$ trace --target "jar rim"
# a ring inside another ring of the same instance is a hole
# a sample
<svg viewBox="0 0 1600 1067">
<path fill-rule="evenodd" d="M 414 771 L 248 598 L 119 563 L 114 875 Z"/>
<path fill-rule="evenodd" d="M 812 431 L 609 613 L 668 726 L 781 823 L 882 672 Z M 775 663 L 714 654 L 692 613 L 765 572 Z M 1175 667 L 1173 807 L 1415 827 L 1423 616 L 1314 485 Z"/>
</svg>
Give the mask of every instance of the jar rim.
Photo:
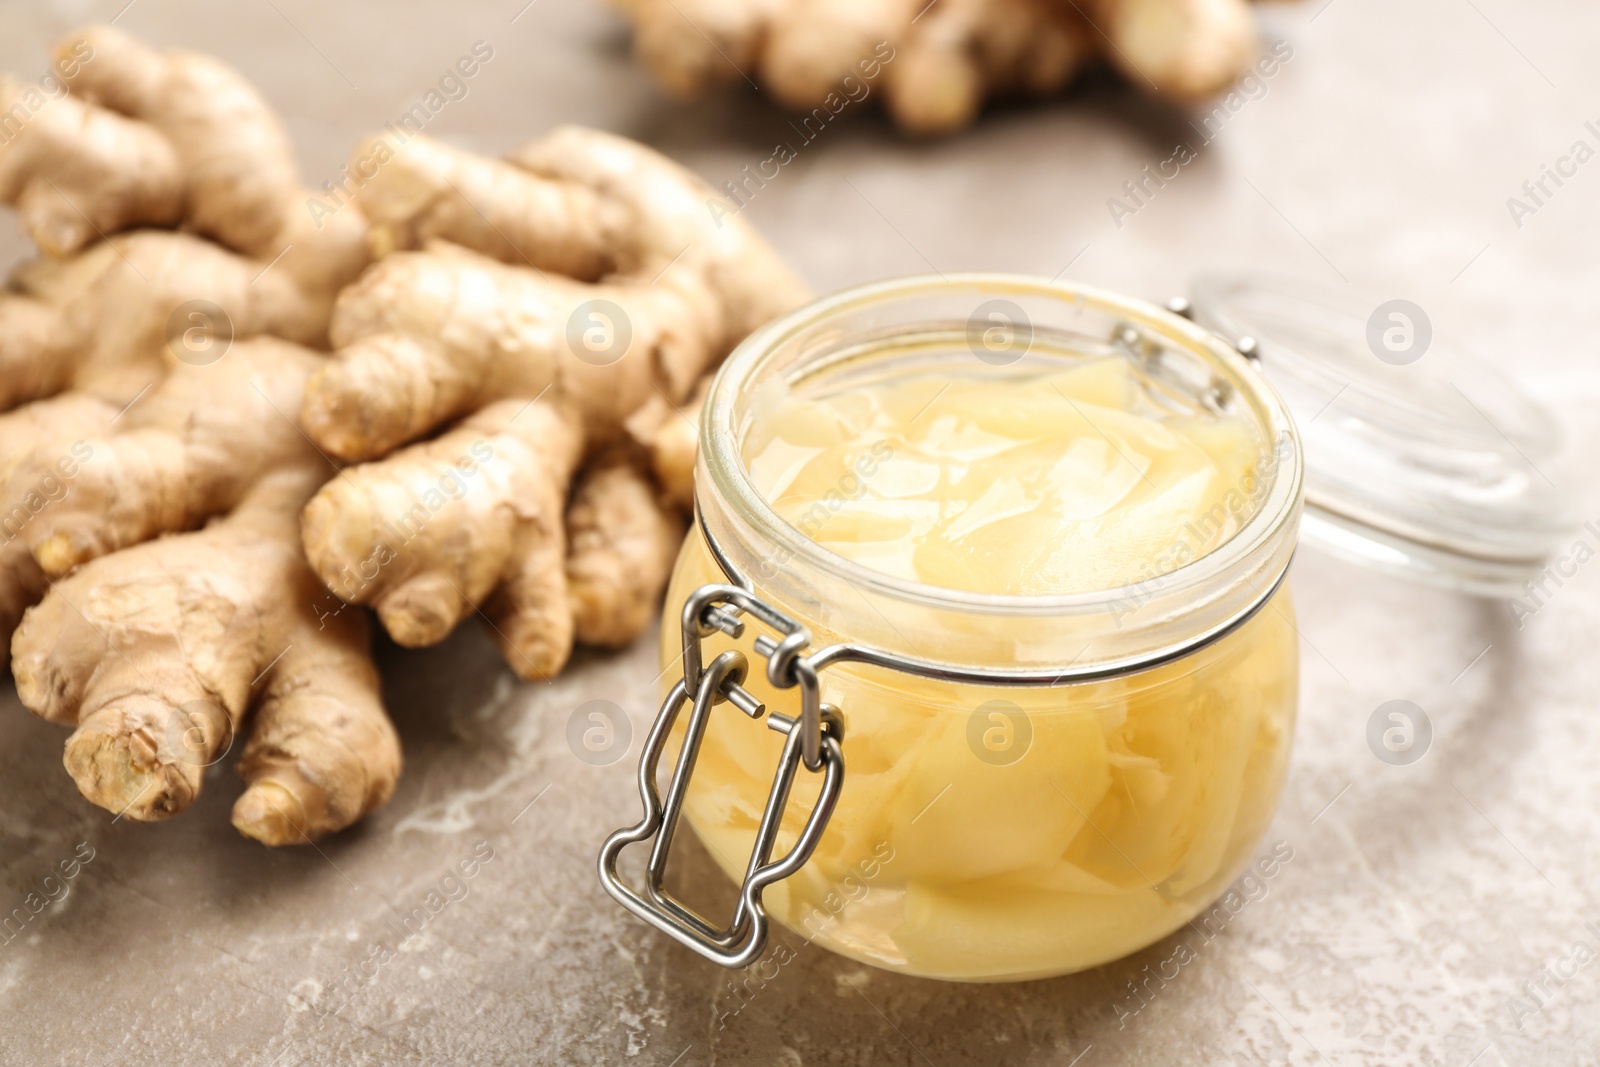
<svg viewBox="0 0 1600 1067">
<path fill-rule="evenodd" d="M 714 378 L 702 409 L 699 433 L 697 496 L 706 482 L 754 528 L 797 561 L 879 595 L 948 611 L 1003 616 L 1076 616 L 1115 611 L 1132 596 L 1152 600 L 1196 594 L 1236 577 L 1257 574 L 1276 555 L 1276 571 L 1263 576 L 1269 585 L 1279 580 L 1292 552 L 1277 551 L 1298 521 L 1303 497 L 1304 462 L 1298 431 L 1283 401 L 1247 358 L 1219 335 L 1154 304 L 1095 287 L 1010 273 L 967 272 L 901 277 L 848 288 L 820 298 L 758 328 L 733 350 Z M 738 401 L 786 343 L 844 313 L 880 302 L 974 290 L 988 297 L 1020 296 L 1049 299 L 1114 315 L 1201 358 L 1233 384 L 1249 402 L 1261 434 L 1263 453 L 1276 452 L 1269 489 L 1237 531 L 1223 543 L 1175 568 L 1130 584 L 1065 594 L 1000 594 L 964 590 L 896 577 L 835 553 L 806 535 L 777 512 L 751 480 L 742 448 Z"/>
</svg>

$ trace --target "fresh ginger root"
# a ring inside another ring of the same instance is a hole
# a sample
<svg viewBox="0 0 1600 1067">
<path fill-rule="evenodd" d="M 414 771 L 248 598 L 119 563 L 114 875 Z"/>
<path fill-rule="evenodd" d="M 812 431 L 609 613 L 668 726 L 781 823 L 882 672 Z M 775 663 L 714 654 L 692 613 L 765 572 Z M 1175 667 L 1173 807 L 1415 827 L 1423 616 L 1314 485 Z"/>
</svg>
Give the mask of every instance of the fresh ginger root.
<svg viewBox="0 0 1600 1067">
<path fill-rule="evenodd" d="M 298 538 L 298 511 L 332 471 L 291 421 L 307 379 L 324 359 L 289 342 L 261 338 L 239 342 L 215 365 L 178 367 L 106 432 L 75 442 L 68 490 L 21 531 L 36 563 L 54 582 L 41 603 L 28 611 L 13 640 L 13 672 L 22 702 L 45 719 L 77 726 L 66 747 L 65 763 L 85 797 L 109 810 L 147 821 L 172 816 L 194 801 L 205 768 L 227 754 L 253 705 L 256 709 L 239 767 L 249 786 L 233 810 L 240 832 L 274 846 L 309 840 L 343 828 L 388 799 L 399 773 L 400 745 L 382 709 L 361 615 L 324 609 L 329 599 L 304 561 Z M 37 446 L 10 465 L 8 495 L 60 472 L 54 444 Z M 219 514 L 228 516 L 198 532 L 151 539 L 164 532 L 190 529 Z"/>
<path fill-rule="evenodd" d="M 184 810 L 198 795 L 205 768 L 227 755 L 253 704 L 254 715 L 238 766 L 248 786 L 232 810 L 239 832 L 270 845 L 296 844 L 342 829 L 388 800 L 400 771 L 399 741 L 382 707 L 363 617 L 353 611 L 319 617 L 315 606 L 326 596 L 301 557 L 294 514 L 324 475 L 314 466 L 280 470 L 257 482 L 235 513 L 199 532 L 163 538 L 95 560 L 56 584 L 40 604 L 30 609 L 14 639 L 13 670 L 22 701 L 44 718 L 76 727 L 63 759 L 84 797 L 111 811 L 145 821 L 166 818 Z"/>
<path fill-rule="evenodd" d="M 511 667 L 524 678 L 548 678 L 564 666 L 575 640 L 606 646 L 625 644 L 652 619 L 683 531 L 684 427 L 692 466 L 693 417 L 684 411 L 705 376 L 751 329 L 805 299 L 804 289 L 741 218 L 713 221 L 703 207 L 710 190 L 675 165 L 625 138 L 565 127 L 497 162 L 417 137 L 398 147 L 375 139 L 356 154 L 377 172 L 357 192 L 381 260 L 341 295 L 331 328 L 336 355 L 308 384 L 301 424 L 324 451 L 357 464 L 324 487 L 305 509 L 302 535 L 314 570 L 345 600 L 373 605 L 394 640 L 409 647 L 436 643 L 474 609 L 485 615 Z M 657 483 L 652 466 L 677 480 L 670 490 Z"/>
<path fill-rule="evenodd" d="M 0 145 L 0 199 L 17 205 L 25 230 L 45 254 L 58 257 L 78 251 L 104 235 L 141 227 L 185 227 L 263 265 L 281 258 L 273 268 L 324 299 L 358 272 L 365 262 L 363 221 L 353 213 L 313 219 L 283 125 L 258 93 L 232 70 L 211 57 L 180 51 L 158 53 L 110 26 L 93 26 L 68 36 L 55 48 L 51 65 L 67 92 L 35 107 L 26 94 L 42 90 L 10 78 L 0 82 L 0 110 L 24 115 L 19 131 Z"/>
<path fill-rule="evenodd" d="M 0 410 L 67 392 L 87 393 L 122 407 L 177 363 L 202 363 L 217 356 L 231 338 L 265 333 L 312 345 L 325 338 L 332 291 L 308 293 L 274 270 L 261 274 L 262 265 L 188 233 L 140 231 L 111 237 L 63 260 L 41 259 L 25 262 L 15 271 L 7 291 L 0 291 Z"/>
<path fill-rule="evenodd" d="M 54 51 L 57 96 L 13 78 L 0 79 L 0 200 L 18 207 L 24 229 L 46 257 L 21 265 L 0 297 L 0 410 L 67 391 L 89 392 L 121 407 L 176 361 L 201 362 L 215 355 L 214 340 L 265 333 L 310 345 L 324 344 L 333 299 L 366 265 L 365 221 L 355 209 L 313 222 L 282 125 L 252 88 L 220 62 L 187 53 L 158 53 L 109 27 L 93 27 L 68 36 Z"/>
<path fill-rule="evenodd" d="M 19 267 L 0 299 L 0 633 L 23 703 L 47 719 L 75 726 L 64 761 L 85 797 L 117 813 L 150 820 L 181 812 L 199 791 L 203 773 L 247 729 L 239 767 L 249 786 L 234 808 L 234 824 L 247 835 L 273 845 L 307 841 L 345 827 L 389 798 L 400 768 L 399 744 L 380 703 L 363 617 L 338 608 L 306 565 L 299 541 L 299 512 L 333 470 L 293 423 L 307 378 L 325 359 L 293 342 L 324 344 L 335 294 L 366 264 L 365 221 L 354 207 L 314 224 L 281 127 L 254 90 L 216 61 L 182 53 L 159 54 L 113 30 L 98 27 L 68 37 L 52 63 L 64 94 L 0 80 L 0 114 L 11 120 L 0 143 L 0 198 L 15 205 L 45 257 Z"/>
<path fill-rule="evenodd" d="M 24 534 L 34 516 L 66 496 L 69 476 L 76 473 L 83 449 L 73 450 L 78 441 L 108 429 L 117 413 L 114 407 L 88 394 L 68 394 L 34 403 L 0 417 L 0 487 L 8 487 L 0 497 L 8 505 L 0 518 L 0 668 L 8 662 L 10 638 L 25 610 L 45 594 L 49 579 L 30 551 Z M 36 473 L 32 479 L 13 477 L 19 461 L 43 439 L 61 441 L 60 452 L 40 451 L 32 468 Z"/>
<path fill-rule="evenodd" d="M 268 334 L 307 344 L 324 343 L 334 296 L 366 263 L 365 220 L 353 208 L 315 228 L 281 126 L 254 91 L 220 63 L 183 53 L 159 54 L 108 27 L 70 34 L 54 52 L 51 77 L 36 85 L 0 78 L 0 199 L 19 207 L 24 228 L 47 255 L 17 267 L 0 298 L 0 484 L 11 484 L 7 471 L 27 446 L 59 436 L 68 442 L 103 428 L 175 366 L 205 364 L 220 357 L 234 337 Z M 20 612 L 43 591 L 43 580 L 19 532 L 51 502 L 52 484 L 18 483 L 19 497 L 0 497 L 0 649 L 6 649 Z M 181 223 L 190 232 L 123 227 Z"/>
<path fill-rule="evenodd" d="M 815 114 L 823 125 L 850 104 L 878 88 L 895 123 L 914 134 L 944 134 L 972 123 L 987 98 L 1003 96 L 1045 97 L 1059 93 L 1098 55 L 1138 88 L 1181 103 L 1217 94 L 1246 72 L 1257 51 L 1257 31 L 1248 0 L 904 0 L 619 0 L 635 27 L 635 54 L 666 90 L 679 98 L 692 98 L 718 86 L 752 81 L 790 109 Z"/>
<path fill-rule="evenodd" d="M 700 412 L 711 382 L 711 375 L 706 375 L 699 383 L 690 399 L 670 412 L 658 407 L 641 410 L 630 423 L 630 433 L 637 440 L 645 442 L 648 464 L 666 498 L 682 510 L 692 510 Z"/>
<path fill-rule="evenodd" d="M 325 478 L 333 470 L 303 438 L 293 420 L 307 378 L 325 362 L 325 357 L 283 340 L 263 337 L 239 341 L 215 363 L 197 366 L 180 365 L 102 431 L 81 433 L 68 450 L 74 461 L 66 478 L 55 436 L 14 458 L 0 492 L 14 500 L 57 473 L 64 476 L 63 492 L 20 529 L 18 537 L 50 578 L 64 577 L 82 564 L 165 534 L 192 529 L 239 506 L 256 481 L 280 466 L 303 466 L 318 458 Z"/>
<path fill-rule="evenodd" d="M 682 405 L 646 404 L 627 422 L 628 442 L 590 461 L 574 492 L 567 515 L 568 551 L 566 581 L 580 643 L 614 648 L 629 643 L 646 630 L 656 617 L 660 598 L 670 578 L 685 531 L 687 517 L 692 511 L 700 409 L 713 377 L 707 373 Z"/>
</svg>

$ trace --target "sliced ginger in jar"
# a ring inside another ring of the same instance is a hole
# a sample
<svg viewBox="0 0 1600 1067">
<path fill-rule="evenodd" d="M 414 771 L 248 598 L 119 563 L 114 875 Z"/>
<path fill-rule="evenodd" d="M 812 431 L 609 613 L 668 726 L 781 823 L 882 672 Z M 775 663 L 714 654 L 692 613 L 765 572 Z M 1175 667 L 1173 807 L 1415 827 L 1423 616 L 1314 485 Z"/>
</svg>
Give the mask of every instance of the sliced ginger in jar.
<svg viewBox="0 0 1600 1067">
<path fill-rule="evenodd" d="M 931 976 L 979 980 L 1053 974 L 1095 965 L 1135 950 L 1187 922 L 1242 866 L 1275 807 L 1292 734 L 1296 681 L 1292 607 L 1284 590 L 1263 611 L 1221 642 L 1168 666 L 1100 683 L 1045 689 L 963 686 L 845 664 L 822 673 L 823 699 L 843 709 L 845 785 L 820 844 L 804 870 L 767 891 L 772 914 L 809 938 L 862 960 Z M 796 391 L 771 380 L 759 388 L 743 447 L 752 482 L 781 517 L 829 552 L 890 577 L 968 593 L 1050 596 L 1132 587 L 1216 550 L 1251 517 L 1264 484 L 1263 444 L 1248 421 L 1174 400 L 1117 354 L 1045 370 L 996 369 L 963 375 L 905 374 L 828 390 L 827 380 Z M 689 820 L 730 875 L 740 880 L 783 739 L 723 704 L 714 712 L 686 804 Z M 1030 740 L 1017 758 L 999 758 L 974 741 L 973 715 L 994 700 L 1024 716 Z M 697 536 L 686 545 L 668 603 L 721 576 Z M 816 797 L 804 774 L 785 816 L 778 852 L 792 844 Z M 775 709 L 791 710 L 792 691 L 774 691 L 754 669 L 746 687 Z M 676 626 L 663 632 L 664 663 L 679 654 Z M 706 640 L 706 659 L 736 643 L 718 633 Z M 889 622 L 915 631 L 911 615 Z M 839 635 L 813 633 L 819 646 Z"/>
</svg>

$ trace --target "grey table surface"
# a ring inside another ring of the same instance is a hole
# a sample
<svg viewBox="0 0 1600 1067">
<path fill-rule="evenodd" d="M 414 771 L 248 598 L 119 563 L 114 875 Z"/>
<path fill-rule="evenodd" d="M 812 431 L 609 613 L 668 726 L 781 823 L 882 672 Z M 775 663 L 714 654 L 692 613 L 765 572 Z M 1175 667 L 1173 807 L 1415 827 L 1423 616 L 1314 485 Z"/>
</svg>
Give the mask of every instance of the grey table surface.
<svg viewBox="0 0 1600 1067">
<path fill-rule="evenodd" d="M 64 735 L 0 693 L 0 910 L 10 911 L 83 842 L 94 852 L 63 897 L 0 949 L 0 1064 L 630 1063 L 668 1065 L 1275 1063 L 1281 1064 L 1600 1064 L 1600 925 L 1600 716 L 1596 716 L 1600 568 L 1582 568 L 1521 626 L 1507 606 L 1411 587 L 1305 551 L 1293 571 L 1305 646 L 1302 715 L 1289 786 L 1264 846 L 1286 841 L 1294 857 L 1227 929 L 1146 1001 L 1128 992 L 1193 932 L 1092 972 L 1029 984 L 976 986 L 903 979 L 806 947 L 755 994 L 625 916 L 602 896 L 591 868 L 599 839 L 636 814 L 632 759 L 597 768 L 573 758 L 564 729 L 574 706 L 601 697 L 627 708 L 639 735 L 654 710 L 652 645 L 580 660 L 551 686 L 518 685 L 474 627 L 421 654 L 382 650 L 388 700 L 404 736 L 408 768 L 394 802 L 359 829 L 312 848 L 268 851 L 238 837 L 226 821 L 237 780 L 221 766 L 192 812 L 157 827 L 119 822 L 80 799 L 58 763 Z M 1161 298 L 1206 268 L 1249 265 L 1418 301 L 1440 331 L 1503 364 L 1568 423 L 1569 451 L 1545 471 L 1591 518 L 1600 515 L 1596 357 L 1600 163 L 1584 167 L 1519 226 L 1505 201 L 1580 140 L 1600 145 L 1587 120 L 1600 119 L 1600 8 L 1575 0 L 1312 0 L 1267 11 L 1269 35 L 1291 43 L 1294 56 L 1167 187 L 1118 225 L 1106 201 L 1194 133 L 1185 116 L 1102 84 L 1043 106 L 998 109 L 967 135 L 928 144 L 901 139 L 869 108 L 830 127 L 751 202 L 750 215 L 818 290 L 899 274 L 976 268 L 1058 275 Z M 667 103 L 629 62 L 621 19 L 590 0 L 353 3 L 34 0 L 0 3 L 0 69 L 40 71 L 50 41 L 80 22 L 110 18 L 158 43 L 213 50 L 252 77 L 285 114 L 310 177 L 332 176 L 358 138 L 407 108 L 479 39 L 495 56 L 430 132 L 493 153 L 564 121 L 598 125 L 646 140 L 720 185 L 788 136 L 787 117 L 751 91 L 684 108 Z M 319 1014 L 399 914 L 418 906 L 475 847 L 494 856 L 398 955 Z M 1409 767 L 1378 761 L 1364 739 L 1369 714 L 1391 698 L 1416 701 L 1434 723 L 1432 749 Z M 683 852 L 690 891 L 717 893 L 721 877 L 692 845 Z M 26 242 L 4 221 L 0 260 L 26 255 Z"/>
</svg>

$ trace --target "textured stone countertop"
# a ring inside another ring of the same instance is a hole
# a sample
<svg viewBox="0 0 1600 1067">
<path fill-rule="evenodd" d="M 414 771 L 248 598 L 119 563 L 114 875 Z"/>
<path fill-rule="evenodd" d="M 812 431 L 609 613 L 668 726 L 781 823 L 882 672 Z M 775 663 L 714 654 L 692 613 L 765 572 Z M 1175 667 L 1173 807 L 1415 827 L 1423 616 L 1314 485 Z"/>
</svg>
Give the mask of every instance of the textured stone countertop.
<svg viewBox="0 0 1600 1067">
<path fill-rule="evenodd" d="M 1600 1064 L 1600 966 L 1580 966 L 1600 940 L 1599 567 L 1579 569 L 1520 629 L 1507 607 L 1400 584 L 1306 551 L 1294 567 L 1305 660 L 1301 721 L 1289 786 L 1263 848 L 1286 841 L 1294 859 L 1148 1003 L 1129 1002 L 1127 984 L 1172 955 L 1189 931 L 1094 972 L 1030 984 L 973 986 L 899 978 L 806 947 L 741 1010 L 727 975 L 643 928 L 604 898 L 592 872 L 597 842 L 636 813 L 632 757 L 605 768 L 578 762 L 564 740 L 568 713 L 586 698 L 612 699 L 630 712 L 638 737 L 654 711 L 652 647 L 585 658 L 552 686 L 517 685 L 475 627 L 420 655 L 382 651 L 389 703 L 405 739 L 408 770 L 393 803 L 359 829 L 312 848 L 265 851 L 227 825 L 237 779 L 220 766 L 193 811 L 163 826 L 119 822 L 81 800 L 59 765 L 63 735 L 0 692 L 0 910 L 10 910 L 85 841 L 95 853 L 64 897 L 0 950 L 0 1064 L 376 1064 L 913 1065 L 1314 1064 Z M 750 215 L 819 290 L 897 274 L 975 269 L 1057 274 L 1159 299 L 1206 267 L 1250 265 L 1418 301 L 1440 331 L 1489 355 L 1565 416 L 1571 447 L 1546 473 L 1600 518 L 1600 433 L 1598 164 L 1583 167 L 1518 228 L 1505 201 L 1581 140 L 1598 147 L 1600 8 L 1579 1 L 1314 0 L 1268 11 L 1270 35 L 1290 41 L 1295 55 L 1155 197 L 1117 225 L 1106 200 L 1195 132 L 1182 117 L 1103 85 L 1042 107 L 1000 109 L 967 135 L 927 145 L 898 138 L 871 109 L 829 128 L 751 202 Z M 683 109 L 667 104 L 629 63 L 620 18 L 591 0 L 346 3 L 134 0 L 118 23 L 158 43 L 209 49 L 241 68 L 286 115 L 309 176 L 333 175 L 356 139 L 402 112 L 480 38 L 495 57 L 429 131 L 491 153 L 569 120 L 610 128 L 659 146 L 719 185 L 788 136 L 787 117 L 750 92 Z M 394 916 L 415 906 L 474 847 L 494 852 L 459 898 L 323 1023 L 303 1005 L 360 962 Z M 127 0 L 0 2 L 0 69 L 42 71 L 46 45 L 79 22 L 113 17 Z M 1431 750 L 1410 767 L 1381 763 L 1364 739 L 1369 714 L 1391 698 L 1422 705 L 1435 728 Z M 682 850 L 689 891 L 714 891 L 721 877 L 694 844 Z M 0 223 L 0 260 L 25 254 L 10 220 Z"/>
</svg>

